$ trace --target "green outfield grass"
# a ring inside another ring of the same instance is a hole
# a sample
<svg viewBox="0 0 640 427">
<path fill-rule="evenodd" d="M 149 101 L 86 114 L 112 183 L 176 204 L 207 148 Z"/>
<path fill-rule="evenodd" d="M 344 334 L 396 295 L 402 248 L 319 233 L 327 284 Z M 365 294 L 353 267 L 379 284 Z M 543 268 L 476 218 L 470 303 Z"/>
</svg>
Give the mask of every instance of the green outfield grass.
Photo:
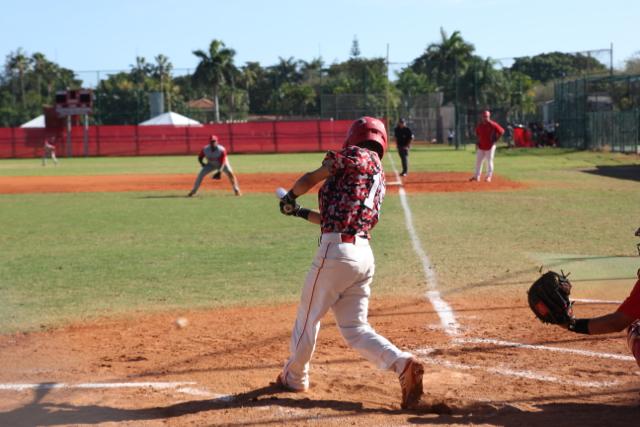
<svg viewBox="0 0 640 427">
<path fill-rule="evenodd" d="M 205 191 L 200 198 L 188 199 L 174 192 L 0 195 L 0 220 L 4 227 L 0 237 L 0 331 L 30 330 L 94 316 L 174 309 L 215 307 L 225 305 L 296 301 L 317 244 L 318 229 L 302 220 L 281 216 L 272 194 L 248 194 L 239 199 L 224 191 Z M 640 182 L 599 176 L 583 172 L 596 167 L 640 164 L 637 156 L 546 149 L 499 151 L 496 163 L 497 174 L 535 184 L 516 192 L 408 194 L 417 232 L 436 269 L 440 288 L 446 295 L 476 286 L 529 282 L 541 264 L 569 263 L 579 278 L 633 277 L 640 261 L 636 255 L 634 232 L 639 225 Z M 385 201 L 381 222 L 375 231 L 373 243 L 378 265 L 373 295 L 423 293 L 425 286 L 420 263 L 414 254 L 405 227 L 403 211 L 397 194 L 390 193 Z M 195 173 L 199 168 L 193 156 L 183 157 L 62 159 L 60 167 L 41 167 L 38 159 L 0 161 L 0 175 L 76 175 L 138 173 Z M 237 155 L 230 158 L 237 173 L 266 172 L 303 172 L 319 165 L 322 153 L 282 155 Z M 417 146 L 411 154 L 411 171 L 470 171 L 476 158 L 472 150 Z M 303 204 L 315 206 L 315 195 L 303 196 Z"/>
</svg>

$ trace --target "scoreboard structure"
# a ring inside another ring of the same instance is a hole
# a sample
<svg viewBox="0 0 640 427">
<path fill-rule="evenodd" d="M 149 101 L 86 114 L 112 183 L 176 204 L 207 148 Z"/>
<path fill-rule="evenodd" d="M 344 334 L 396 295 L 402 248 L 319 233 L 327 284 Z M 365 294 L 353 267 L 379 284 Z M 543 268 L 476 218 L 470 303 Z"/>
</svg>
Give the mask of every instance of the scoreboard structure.
<svg viewBox="0 0 640 427">
<path fill-rule="evenodd" d="M 69 89 L 56 92 L 54 110 L 56 115 L 61 119 L 66 120 L 67 143 L 66 152 L 67 157 L 72 157 L 73 153 L 72 146 L 72 118 L 82 116 L 84 120 L 83 145 L 83 153 L 86 158 L 88 154 L 88 115 L 93 113 L 93 102 L 94 98 L 92 89 Z"/>
<path fill-rule="evenodd" d="M 55 110 L 59 117 L 64 117 L 68 116 L 92 114 L 93 110 L 93 91 L 89 89 L 75 89 L 71 90 L 61 91 L 56 92 L 55 99 Z"/>
</svg>

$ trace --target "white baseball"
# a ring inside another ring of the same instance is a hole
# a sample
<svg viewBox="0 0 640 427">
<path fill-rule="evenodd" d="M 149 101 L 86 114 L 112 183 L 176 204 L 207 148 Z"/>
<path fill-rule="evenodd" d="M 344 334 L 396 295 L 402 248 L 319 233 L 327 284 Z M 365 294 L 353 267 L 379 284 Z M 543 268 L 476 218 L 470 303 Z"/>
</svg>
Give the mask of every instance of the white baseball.
<svg viewBox="0 0 640 427">
<path fill-rule="evenodd" d="M 278 199 L 282 199 L 287 193 L 287 192 L 284 188 L 280 187 L 278 187 L 275 191 L 276 195 Z"/>
<path fill-rule="evenodd" d="M 183 328 L 187 326 L 188 324 L 189 323 L 187 318 L 183 317 L 180 317 L 176 319 L 175 322 L 176 327 L 181 328 Z"/>
</svg>

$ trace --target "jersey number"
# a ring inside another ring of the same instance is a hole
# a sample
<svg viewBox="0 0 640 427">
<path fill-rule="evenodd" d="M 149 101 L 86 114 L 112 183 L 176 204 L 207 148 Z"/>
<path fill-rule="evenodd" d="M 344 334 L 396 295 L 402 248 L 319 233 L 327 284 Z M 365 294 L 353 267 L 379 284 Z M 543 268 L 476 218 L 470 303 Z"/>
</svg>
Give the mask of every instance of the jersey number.
<svg viewBox="0 0 640 427">
<path fill-rule="evenodd" d="M 364 202 L 364 206 L 365 206 L 370 209 L 374 209 L 374 199 L 381 182 L 381 173 L 378 173 L 374 175 L 373 180 L 373 184 L 371 188 L 370 192 L 368 196 Z"/>
</svg>

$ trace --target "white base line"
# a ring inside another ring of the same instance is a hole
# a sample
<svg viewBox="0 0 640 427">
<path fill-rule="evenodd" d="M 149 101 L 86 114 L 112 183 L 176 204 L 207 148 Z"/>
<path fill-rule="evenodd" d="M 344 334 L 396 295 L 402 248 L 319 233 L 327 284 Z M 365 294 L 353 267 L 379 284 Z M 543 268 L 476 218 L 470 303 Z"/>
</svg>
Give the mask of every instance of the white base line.
<svg viewBox="0 0 640 427">
<path fill-rule="evenodd" d="M 576 302 L 588 304 L 620 304 L 624 301 L 607 300 L 587 299 L 575 299 L 572 301 Z"/>
<path fill-rule="evenodd" d="M 437 287 L 437 279 L 436 274 L 415 230 L 413 223 L 412 215 L 403 185 L 400 183 L 399 194 L 401 203 L 405 216 L 406 227 L 410 237 L 414 251 L 421 262 L 428 289 L 426 296 L 432 304 L 440 319 L 442 325 L 446 333 L 451 336 L 458 336 L 460 326 L 456 320 L 454 312 L 447 302 L 442 299 Z M 389 156 L 397 181 L 401 181 L 392 156 Z"/>
<path fill-rule="evenodd" d="M 205 390 L 189 387 L 197 382 L 132 382 L 130 383 L 81 383 L 77 384 L 59 383 L 0 383 L 0 391 L 4 390 L 9 391 L 42 390 L 67 389 L 106 389 L 137 388 L 151 388 L 155 390 L 159 390 L 174 389 L 178 392 L 195 396 L 199 396 L 226 401 L 233 399 L 231 395 L 223 395 L 211 393 Z"/>
<path fill-rule="evenodd" d="M 584 381 L 564 379 L 546 374 L 525 370 L 516 370 L 508 368 L 498 367 L 491 367 L 458 363 L 445 360 L 436 359 L 425 355 L 431 353 L 433 349 L 422 349 L 415 352 L 421 355 L 420 360 L 426 363 L 433 365 L 441 366 L 452 369 L 463 370 L 482 370 L 494 374 L 505 376 L 528 379 L 537 381 L 550 382 L 587 388 L 600 388 L 611 387 L 619 384 L 619 381 Z"/>
<path fill-rule="evenodd" d="M 540 350 L 554 352 L 575 354 L 583 356 L 590 357 L 609 359 L 625 361 L 635 361 L 634 357 L 624 355 L 598 352 L 584 350 L 539 345 L 525 344 L 516 342 L 512 342 L 493 339 L 479 338 L 454 338 L 455 343 L 487 344 L 505 347 L 513 347 L 523 349 Z"/>
</svg>

